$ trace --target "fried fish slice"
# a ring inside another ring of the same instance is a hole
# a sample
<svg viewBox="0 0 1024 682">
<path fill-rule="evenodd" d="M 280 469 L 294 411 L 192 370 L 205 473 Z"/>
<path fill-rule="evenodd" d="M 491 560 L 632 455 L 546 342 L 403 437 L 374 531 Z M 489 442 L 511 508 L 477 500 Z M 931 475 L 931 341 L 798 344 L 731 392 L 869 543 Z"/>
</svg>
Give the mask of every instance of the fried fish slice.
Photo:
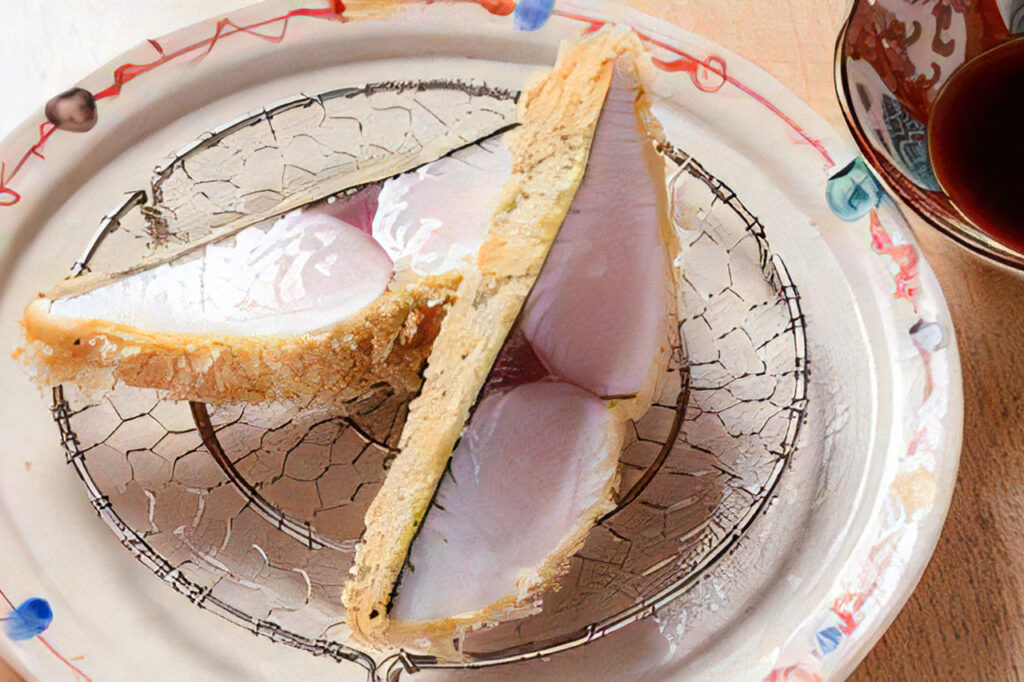
<svg viewBox="0 0 1024 682">
<path fill-rule="evenodd" d="M 359 396 L 376 383 L 385 382 L 402 392 L 412 391 L 420 384 L 419 371 L 427 355 L 445 305 L 450 301 L 458 276 L 428 278 L 396 292 L 387 292 L 350 318 L 322 331 L 286 336 L 253 337 L 200 334 L 160 334 L 116 323 L 54 316 L 46 312 L 46 298 L 29 307 L 23 320 L 27 339 L 25 345 L 15 356 L 34 371 L 33 379 L 41 385 L 69 382 L 91 395 L 101 394 L 119 381 L 131 386 L 164 389 L 171 398 L 221 404 L 295 400 L 325 404 L 345 401 Z"/>
<path fill-rule="evenodd" d="M 626 423 L 596 395 L 569 383 L 551 379 L 524 384 L 484 398 L 474 411 L 470 425 L 453 454 L 449 469 L 413 543 L 390 612 L 389 644 L 434 653 L 449 651 L 459 629 L 509 617 L 532 607 L 528 596 L 558 573 L 563 560 L 575 550 L 598 517 L 609 510 Z"/>
<path fill-rule="evenodd" d="M 623 29 L 607 29 L 574 44 L 562 46 L 552 72 L 526 89 L 520 103 L 520 124 L 510 144 L 514 169 L 477 260 L 477 269 L 470 269 L 460 284 L 429 359 L 422 393 L 412 402 L 398 455 L 382 488 L 367 512 L 365 534 L 344 592 L 348 624 L 358 639 L 375 646 L 387 646 L 391 595 L 414 538 L 484 382 L 539 273 L 581 182 L 601 109 L 611 81 L 616 56 L 638 42 L 635 35 Z"/>
<path fill-rule="evenodd" d="M 673 255 L 679 247 L 668 221 L 663 162 L 643 124 L 646 107 L 627 57 L 620 58 L 598 123 L 584 178 L 517 324 L 485 386 L 484 397 L 476 408 L 411 549 L 390 609 L 389 642 L 402 648 L 452 655 L 452 642 L 461 642 L 463 630 L 532 613 L 535 596 L 558 576 L 599 518 L 615 507 L 614 493 L 628 420 L 641 418 L 661 391 L 672 349 L 678 346 Z"/>
<path fill-rule="evenodd" d="M 289 400 L 335 403 L 350 400 L 377 383 L 385 382 L 405 394 L 419 387 L 421 370 L 466 261 L 451 254 L 474 255 L 479 246 L 496 202 L 496 192 L 511 171 L 500 135 L 332 203 L 289 214 L 275 222 L 254 225 L 163 262 L 110 277 L 74 279 L 29 305 L 23 320 L 27 342 L 20 355 L 41 385 L 69 382 L 100 393 L 118 380 L 130 385 L 168 390 L 172 397 L 220 404 Z"/>
</svg>

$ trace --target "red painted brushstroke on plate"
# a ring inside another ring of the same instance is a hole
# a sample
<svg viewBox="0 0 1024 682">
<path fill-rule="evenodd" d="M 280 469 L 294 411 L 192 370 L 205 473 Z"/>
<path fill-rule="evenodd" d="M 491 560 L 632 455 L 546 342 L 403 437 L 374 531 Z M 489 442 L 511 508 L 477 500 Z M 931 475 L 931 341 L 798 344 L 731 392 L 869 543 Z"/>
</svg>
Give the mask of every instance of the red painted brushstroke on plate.
<svg viewBox="0 0 1024 682">
<path fill-rule="evenodd" d="M 56 651 L 56 650 L 42 635 L 37 635 L 37 639 L 55 656 L 71 669 L 75 674 L 76 678 L 84 682 L 93 682 L 93 680 L 69 660 Z"/>
<path fill-rule="evenodd" d="M 916 312 L 917 306 L 915 298 L 917 287 L 918 266 L 919 258 L 917 250 L 913 245 L 909 244 L 898 245 L 894 244 L 890 235 L 885 229 L 878 216 L 876 210 L 872 209 L 870 216 L 870 232 L 872 239 L 872 247 L 875 252 L 889 255 L 899 268 L 894 277 L 895 283 L 895 297 L 905 299 L 912 303 Z"/>
<path fill-rule="evenodd" d="M 123 64 L 115 69 L 113 83 L 106 88 L 94 94 L 94 99 L 99 100 L 118 95 L 126 84 L 137 77 L 179 57 L 206 48 L 197 58 L 201 58 L 210 52 L 217 41 L 234 34 L 243 33 L 276 44 L 285 38 L 289 22 L 292 18 L 301 16 L 331 20 L 344 21 L 345 4 L 339 0 L 331 0 L 329 6 L 321 8 L 300 8 L 279 16 L 246 25 L 239 25 L 226 18 L 218 20 L 214 34 L 209 38 L 193 43 L 171 53 L 166 53 L 158 41 L 149 38 L 149 43 L 160 56 L 153 61 L 143 64 Z M 16 205 L 22 196 L 9 185 L 31 157 L 43 159 L 42 148 L 56 129 L 50 122 L 40 124 L 38 139 L 20 159 L 8 176 L 6 164 L 0 164 L 0 207 Z M 260 33 L 257 29 L 276 23 L 282 23 L 279 35 Z"/>
</svg>

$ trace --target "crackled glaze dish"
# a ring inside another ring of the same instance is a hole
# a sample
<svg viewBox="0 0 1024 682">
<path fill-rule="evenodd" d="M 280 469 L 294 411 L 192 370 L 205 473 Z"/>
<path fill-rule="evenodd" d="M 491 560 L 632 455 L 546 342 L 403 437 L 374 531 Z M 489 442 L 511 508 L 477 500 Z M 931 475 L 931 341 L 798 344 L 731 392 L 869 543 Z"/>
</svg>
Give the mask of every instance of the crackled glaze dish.
<svg viewBox="0 0 1024 682">
<path fill-rule="evenodd" d="M 962 65 L 1024 33 L 1024 5 L 1018 0 L 983 0 L 967 3 L 917 3 L 910 0 L 856 0 L 839 37 L 835 54 L 836 86 L 844 116 L 866 160 L 888 186 L 931 225 L 970 250 L 1018 271 L 1024 268 L 1024 256 L 978 227 L 953 203 L 936 178 L 929 156 L 927 133 L 930 113 L 946 82 Z M 873 193 L 868 190 L 863 202 L 870 202 Z M 876 183 L 872 178 L 864 186 Z"/>
<path fill-rule="evenodd" d="M 0 462 L 0 526 L 12 550 L 0 554 L 0 585 L 19 627 L 0 640 L 3 651 L 41 679 L 121 679 L 127 672 L 150 679 L 664 679 L 839 679 L 850 672 L 897 614 L 929 558 L 949 503 L 960 444 L 962 401 L 955 339 L 939 287 L 894 204 L 882 193 L 861 215 L 837 217 L 829 207 L 861 207 L 862 185 L 848 172 L 856 153 L 798 100 L 750 64 L 704 39 L 630 10 L 601 3 L 559 3 L 545 28 L 527 34 L 472 3 L 384 4 L 271 1 L 143 43 L 80 84 L 96 95 L 96 124 L 86 133 L 70 133 L 32 118 L 0 145 L 4 225 L 0 340 L 13 351 L 25 302 L 65 274 L 95 271 L 192 238 L 187 226 L 227 224 L 330 184 L 341 168 L 371 166 L 381 154 L 411 153 L 475 125 L 473 141 L 515 123 L 515 101 L 530 76 L 553 65 L 558 44 L 610 23 L 632 25 L 645 45 L 653 76 L 643 85 L 665 133 L 666 191 L 678 252 L 679 345 L 666 370 L 672 380 L 627 436 L 619 466 L 638 492 L 595 526 L 534 613 L 465 635 L 461 660 L 416 650 L 380 656 L 352 638 L 341 596 L 368 507 L 389 471 L 405 408 L 384 389 L 340 416 L 322 408 L 173 401 L 155 391 L 123 387 L 96 399 L 65 384 L 40 394 L 11 359 L 1 364 L 8 437 L 21 448 Z"/>
</svg>

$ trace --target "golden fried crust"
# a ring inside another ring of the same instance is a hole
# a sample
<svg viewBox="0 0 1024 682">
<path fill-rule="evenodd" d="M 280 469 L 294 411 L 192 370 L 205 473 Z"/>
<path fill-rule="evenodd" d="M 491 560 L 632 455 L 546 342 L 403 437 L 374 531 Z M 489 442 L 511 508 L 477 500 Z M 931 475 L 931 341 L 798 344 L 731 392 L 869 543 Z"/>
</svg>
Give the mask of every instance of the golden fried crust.
<svg viewBox="0 0 1024 682">
<path fill-rule="evenodd" d="M 634 34 L 619 30 L 604 30 L 576 44 L 563 45 L 553 71 L 527 89 L 520 102 L 520 125 L 510 143 L 514 169 L 478 258 L 477 269 L 468 272 L 456 294 L 456 300 L 446 316 L 429 359 L 422 392 L 412 403 L 400 445 L 401 451 L 366 516 L 366 530 L 344 593 L 348 624 L 359 641 L 382 648 L 406 638 L 399 625 L 390 633 L 389 602 L 410 546 L 480 390 L 505 339 L 541 269 L 549 248 L 569 209 L 584 172 L 596 124 L 609 86 L 616 55 L 639 44 Z M 441 640 L 455 621 L 446 621 L 437 634 Z"/>
<path fill-rule="evenodd" d="M 247 337 L 149 332 L 124 324 L 49 315 L 49 299 L 40 298 L 28 307 L 22 321 L 27 343 L 14 356 L 26 365 L 40 387 L 69 381 L 88 393 L 99 394 L 111 388 L 116 380 L 132 386 L 165 389 L 172 398 L 224 404 L 288 400 L 333 404 L 359 396 L 376 383 L 386 382 L 401 392 L 412 392 L 420 385 L 420 373 L 460 277 L 454 274 L 429 278 L 385 294 L 348 320 L 328 329 L 294 336 Z"/>
<path fill-rule="evenodd" d="M 607 467 L 606 485 L 596 502 L 585 512 L 539 566 L 533 568 L 520 578 L 513 593 L 478 611 L 435 620 L 413 621 L 390 619 L 387 628 L 388 644 L 413 652 L 433 655 L 451 661 L 464 660 L 459 645 L 467 632 L 488 624 L 523 618 L 539 612 L 541 593 L 570 568 L 567 559 L 582 548 L 591 530 L 603 516 L 615 508 L 615 491 L 619 485 L 618 451 L 599 466 Z M 615 442 L 622 442 L 627 421 L 640 419 L 661 391 L 672 349 L 681 345 L 676 324 L 667 324 L 665 330 L 666 339 L 661 354 L 653 364 L 643 390 L 633 397 L 614 401 L 607 406 L 615 414 L 616 426 L 620 433 Z M 678 240 L 668 218 L 667 199 L 664 194 L 664 161 L 655 148 L 667 142 L 661 125 L 651 114 L 649 98 L 642 94 L 636 102 L 636 112 L 642 123 L 643 130 L 652 143 L 647 150 L 647 160 L 651 177 L 660 180 L 656 184 L 659 196 L 659 232 L 670 253 L 678 253 Z M 666 264 L 669 299 L 675 308 L 676 292 L 675 269 Z M 640 63 L 620 59 L 617 63 L 639 71 Z"/>
</svg>

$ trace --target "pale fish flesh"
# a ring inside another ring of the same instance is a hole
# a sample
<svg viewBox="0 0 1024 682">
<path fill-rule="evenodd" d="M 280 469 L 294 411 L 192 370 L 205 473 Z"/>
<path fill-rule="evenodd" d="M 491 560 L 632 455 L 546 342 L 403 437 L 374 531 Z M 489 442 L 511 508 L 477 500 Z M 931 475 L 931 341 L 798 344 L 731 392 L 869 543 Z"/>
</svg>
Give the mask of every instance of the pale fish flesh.
<svg viewBox="0 0 1024 682">
<path fill-rule="evenodd" d="M 428 361 L 422 392 L 411 402 L 398 453 L 380 490 L 367 511 L 365 533 L 342 598 L 347 608 L 346 621 L 356 639 L 374 647 L 404 646 L 409 637 L 436 634 L 447 658 L 454 625 L 426 622 L 426 633 L 400 632 L 405 622 L 390 618 L 393 594 L 412 543 L 482 389 L 534 283 L 583 178 L 594 132 L 611 79 L 616 56 L 628 50 L 642 50 L 636 35 L 621 27 L 605 29 L 572 44 L 563 44 L 552 71 L 530 83 L 519 99 L 519 127 L 512 133 L 509 145 L 513 168 L 474 264 L 466 273 L 443 322 Z"/>
<path fill-rule="evenodd" d="M 646 110 L 631 58 L 623 57 L 617 66 L 595 132 L 585 175 L 516 325 L 500 353 L 467 428 L 451 456 L 450 475 L 442 478 L 433 503 L 408 551 L 408 561 L 396 587 L 384 636 L 390 645 L 456 658 L 460 631 L 528 613 L 540 589 L 551 583 L 597 521 L 614 507 L 614 490 L 627 420 L 642 415 L 650 406 L 674 345 L 676 299 L 671 257 L 677 247 L 668 224 L 664 195 L 664 165 L 644 127 Z"/>
<path fill-rule="evenodd" d="M 522 385 L 508 391 L 488 396 L 476 407 L 472 423 L 453 454 L 450 468 L 411 552 L 391 617 L 404 620 L 433 620 L 478 611 L 516 593 L 520 582 L 529 583 L 540 577 L 530 570 L 543 564 L 546 558 L 588 513 L 595 500 L 607 498 L 615 474 L 623 426 L 594 394 L 561 381 L 542 381 Z"/>
<path fill-rule="evenodd" d="M 630 75 L 617 70 L 601 115 L 584 180 L 539 277 L 525 305 L 521 323 L 524 334 L 545 366 L 556 376 L 603 397 L 633 397 L 643 393 L 649 396 L 659 363 L 651 361 L 667 351 L 667 338 L 674 319 L 669 301 L 676 293 L 664 250 L 671 237 L 664 218 L 666 211 L 658 175 L 663 162 L 653 151 L 637 114 L 638 87 Z"/>
<path fill-rule="evenodd" d="M 56 299 L 50 306 L 50 315 L 86 319 L 100 319 L 153 332 L 255 336 L 288 335 L 320 329 L 347 318 L 380 297 L 394 274 L 392 261 L 380 245 L 359 228 L 331 215 L 294 213 L 277 221 L 268 229 L 248 228 L 227 241 L 208 245 L 200 258 L 164 264 L 78 296 Z"/>
<path fill-rule="evenodd" d="M 245 400 L 303 398 L 320 389 L 298 381 L 289 389 L 262 391 L 254 377 L 265 369 L 272 376 L 271 359 L 294 366 L 296 375 L 318 361 L 312 353 L 322 346 L 354 356 L 334 363 L 349 370 L 340 384 L 355 380 L 354 391 L 375 381 L 397 382 L 404 391 L 419 385 L 418 375 L 455 284 L 487 233 L 487 216 L 495 211 L 496 194 L 510 171 L 510 161 L 498 137 L 341 198 L 253 226 L 152 267 L 102 279 L 68 280 L 52 298 L 42 297 L 31 303 L 23 320 L 29 343 L 23 355 L 41 385 L 71 381 L 101 388 L 119 378 L 132 385 L 166 389 L 176 397 L 224 403 L 244 398 L 230 377 L 246 378 Z M 372 366 L 390 363 L 396 367 L 375 374 Z"/>
<path fill-rule="evenodd" d="M 489 138 L 385 183 L 378 198 L 378 207 L 372 223 L 372 235 L 384 248 L 400 270 L 408 268 L 420 275 L 436 275 L 452 270 L 464 270 L 475 257 L 487 235 L 491 213 L 480 207 L 497 205 L 503 185 L 511 170 L 511 157 L 502 135 Z"/>
</svg>

